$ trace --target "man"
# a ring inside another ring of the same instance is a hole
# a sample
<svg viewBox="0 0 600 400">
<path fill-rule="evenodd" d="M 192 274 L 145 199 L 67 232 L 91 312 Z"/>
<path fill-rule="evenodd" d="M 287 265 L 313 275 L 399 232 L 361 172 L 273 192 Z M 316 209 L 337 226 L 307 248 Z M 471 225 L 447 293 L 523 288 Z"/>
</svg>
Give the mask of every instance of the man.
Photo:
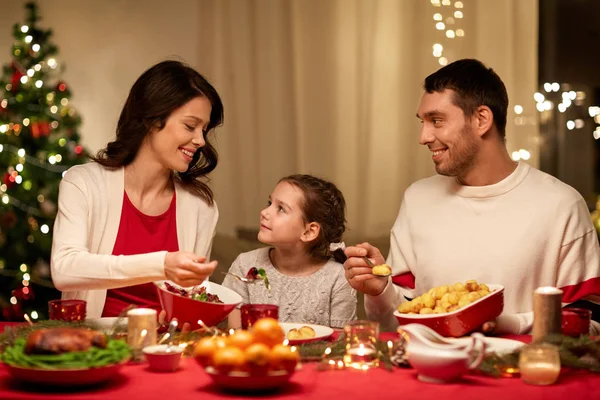
<svg viewBox="0 0 600 400">
<path fill-rule="evenodd" d="M 505 86 L 497 74 L 477 60 L 465 59 L 449 64 L 425 79 L 424 92 L 417 114 L 422 123 L 419 142 L 429 148 L 438 175 L 416 182 L 407 189 L 396 221 L 391 231 L 391 246 L 387 262 L 392 268 L 393 280 L 374 276 L 362 256 L 368 256 L 374 264 L 383 264 L 385 260 L 379 250 L 367 243 L 347 248 L 346 277 L 352 287 L 365 293 L 365 306 L 368 318 L 382 322 L 382 329 L 390 330 L 398 326 L 393 313 L 401 302 L 421 294 L 434 287 L 474 279 L 481 283 L 502 284 L 505 288 L 505 311 L 496 321 L 485 324 L 484 330 L 499 333 L 526 333 L 532 328 L 532 292 L 539 286 L 555 286 L 564 290 L 563 305 L 574 303 L 582 304 L 600 293 L 600 250 L 597 237 L 585 202 L 577 191 L 555 178 L 523 163 L 515 163 L 508 154 L 505 144 L 508 97 Z"/>
</svg>

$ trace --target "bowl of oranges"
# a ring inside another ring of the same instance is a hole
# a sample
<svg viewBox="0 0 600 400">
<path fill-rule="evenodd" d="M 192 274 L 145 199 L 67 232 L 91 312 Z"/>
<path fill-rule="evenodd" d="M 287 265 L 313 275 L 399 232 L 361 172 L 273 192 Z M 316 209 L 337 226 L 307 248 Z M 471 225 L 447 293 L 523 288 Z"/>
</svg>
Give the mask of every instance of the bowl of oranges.
<svg viewBox="0 0 600 400">
<path fill-rule="evenodd" d="M 412 323 L 419 323 L 427 326 L 443 336 L 452 337 L 460 337 L 481 327 L 485 322 L 493 320 L 502 313 L 504 304 L 504 287 L 500 285 L 478 283 L 476 280 L 469 280 L 464 283 L 460 282 L 433 288 L 408 302 L 401 303 L 394 314 L 399 324 L 404 325 Z"/>
<path fill-rule="evenodd" d="M 295 347 L 284 344 L 285 334 L 278 321 L 272 318 L 264 318 L 259 320 L 248 330 L 237 330 L 227 336 L 215 336 L 202 338 L 194 346 L 194 357 L 218 386 L 224 389 L 236 391 L 257 391 L 272 390 L 280 388 L 287 384 L 298 366 L 301 357 Z"/>
</svg>

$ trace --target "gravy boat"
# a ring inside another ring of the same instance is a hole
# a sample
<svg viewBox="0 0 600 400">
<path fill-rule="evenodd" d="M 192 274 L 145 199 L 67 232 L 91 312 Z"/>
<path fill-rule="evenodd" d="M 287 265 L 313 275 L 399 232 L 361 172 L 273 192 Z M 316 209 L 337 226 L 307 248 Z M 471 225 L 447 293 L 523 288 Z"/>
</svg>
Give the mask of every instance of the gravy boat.
<svg viewBox="0 0 600 400">
<path fill-rule="evenodd" d="M 454 343 L 447 340 L 426 326 L 419 324 L 408 324 L 400 326 L 398 330 L 401 334 L 405 333 L 408 337 L 406 349 L 409 363 L 417 371 L 419 380 L 431 383 L 443 383 L 455 380 L 479 366 L 483 360 L 485 353 L 485 337 L 479 333 L 474 333 L 469 336 L 472 340 L 467 343 Z"/>
</svg>

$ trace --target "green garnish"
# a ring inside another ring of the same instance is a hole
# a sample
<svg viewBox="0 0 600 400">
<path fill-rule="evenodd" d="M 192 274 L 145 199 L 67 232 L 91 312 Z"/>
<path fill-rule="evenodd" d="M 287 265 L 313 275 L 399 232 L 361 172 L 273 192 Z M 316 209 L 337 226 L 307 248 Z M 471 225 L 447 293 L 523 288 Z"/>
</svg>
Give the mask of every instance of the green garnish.
<svg viewBox="0 0 600 400">
<path fill-rule="evenodd" d="M 87 368 L 100 367 L 121 362 L 127 359 L 130 355 L 130 348 L 123 340 L 109 339 L 105 349 L 92 346 L 88 351 L 70 352 L 59 354 L 25 354 L 24 350 L 26 341 L 24 337 L 16 338 L 13 345 L 6 347 L 0 355 L 2 362 L 16 367 L 50 369 L 83 369 Z"/>
<path fill-rule="evenodd" d="M 264 282 L 266 288 L 270 291 L 271 287 L 265 270 L 261 268 L 259 269 L 258 270 L 258 275 Z"/>
</svg>

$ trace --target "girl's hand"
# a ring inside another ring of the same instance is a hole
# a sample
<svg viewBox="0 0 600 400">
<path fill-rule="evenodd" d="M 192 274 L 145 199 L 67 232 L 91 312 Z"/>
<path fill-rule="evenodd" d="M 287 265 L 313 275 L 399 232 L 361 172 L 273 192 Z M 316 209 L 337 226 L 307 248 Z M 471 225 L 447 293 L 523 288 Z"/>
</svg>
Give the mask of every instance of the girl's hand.
<svg viewBox="0 0 600 400">
<path fill-rule="evenodd" d="M 194 255 L 194 253 L 178 251 L 179 252 L 168 252 L 165 257 L 164 262 L 164 269 L 166 278 L 183 287 L 188 287 L 198 285 L 205 281 L 210 276 L 217 266 L 217 261 L 213 261 L 209 263 L 205 263 L 206 257 Z"/>
</svg>

